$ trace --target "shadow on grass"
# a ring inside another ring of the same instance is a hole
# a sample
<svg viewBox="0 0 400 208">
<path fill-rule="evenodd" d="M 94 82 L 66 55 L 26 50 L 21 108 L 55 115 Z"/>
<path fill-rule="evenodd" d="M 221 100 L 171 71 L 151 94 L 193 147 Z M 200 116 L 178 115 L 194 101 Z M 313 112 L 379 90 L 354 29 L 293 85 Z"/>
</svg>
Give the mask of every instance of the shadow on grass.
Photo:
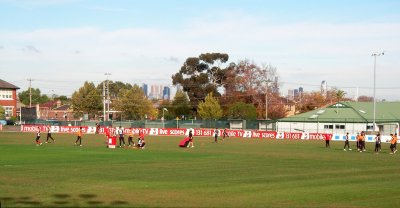
<svg viewBox="0 0 400 208">
<path fill-rule="evenodd" d="M 0 208 L 7 207 L 117 207 L 121 206 L 122 207 L 127 207 L 131 205 L 127 201 L 123 201 L 117 200 L 109 202 L 105 202 L 97 199 L 97 195 L 93 194 L 83 194 L 73 195 L 60 193 L 58 194 L 53 194 L 52 199 L 50 203 L 44 203 L 27 196 L 21 197 L 0 197 Z"/>
</svg>

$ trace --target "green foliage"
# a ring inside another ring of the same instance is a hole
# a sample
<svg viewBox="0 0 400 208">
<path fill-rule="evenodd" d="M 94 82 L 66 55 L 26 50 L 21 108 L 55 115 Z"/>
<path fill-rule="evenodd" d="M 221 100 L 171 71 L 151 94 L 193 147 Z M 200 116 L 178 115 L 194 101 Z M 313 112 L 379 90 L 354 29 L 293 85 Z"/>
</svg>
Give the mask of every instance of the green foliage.
<svg viewBox="0 0 400 208">
<path fill-rule="evenodd" d="M 199 101 L 203 100 L 208 93 L 213 93 L 218 96 L 220 95 L 217 89 L 222 86 L 225 79 L 225 69 L 220 67 L 222 63 L 226 63 L 229 58 L 228 54 L 218 53 L 205 53 L 207 54 L 202 54 L 198 57 L 191 57 L 187 58 L 185 62 L 181 68 L 179 72 L 172 76 L 172 80 L 174 85 L 180 84 L 183 88 L 183 91 L 187 93 L 191 102 L 195 107 Z"/>
<path fill-rule="evenodd" d="M 191 112 L 191 108 L 189 100 L 186 94 L 186 93 L 181 90 L 178 90 L 176 93 L 174 98 L 172 102 L 172 108 L 174 112 L 175 116 L 181 118 L 182 115 L 184 115 L 187 117 Z"/>
<path fill-rule="evenodd" d="M 118 99 L 115 102 L 115 109 L 122 112 L 123 119 L 132 119 L 137 120 L 146 118 L 145 117 L 146 114 L 148 118 L 153 118 L 157 117 L 157 110 L 153 106 L 151 101 L 147 99 L 143 91 L 138 85 L 134 85 L 131 89 L 121 89 L 118 95 Z"/>
<path fill-rule="evenodd" d="M 0 120 L 4 120 L 5 118 L 5 110 L 2 105 L 1 107 L 0 105 Z"/>
<path fill-rule="evenodd" d="M 49 101 L 50 100 L 48 96 L 46 95 L 41 95 L 41 93 L 40 89 L 36 88 L 31 88 L 31 101 L 32 105 L 35 104 L 41 104 Z M 19 93 L 18 94 L 19 98 L 22 103 L 26 105 L 29 105 L 30 101 L 30 93 L 29 89 L 26 90 Z"/>
<path fill-rule="evenodd" d="M 223 112 L 219 103 L 217 99 L 213 97 L 213 93 L 209 93 L 206 97 L 204 102 L 202 101 L 199 103 L 198 108 L 198 113 L 202 119 L 218 119 L 222 117 L 222 114 Z"/>
<path fill-rule="evenodd" d="M 78 115 L 86 114 L 87 113 L 90 115 L 99 115 L 101 110 L 103 109 L 101 92 L 95 88 L 95 86 L 92 82 L 88 82 L 86 81 L 82 87 L 77 91 L 74 92 L 71 99 L 72 101 L 73 111 Z"/>
<path fill-rule="evenodd" d="M 244 119 L 253 120 L 257 118 L 257 112 L 255 106 L 252 104 L 247 104 L 243 102 L 236 102 L 229 107 L 228 112 L 228 118 L 233 119 Z"/>
<path fill-rule="evenodd" d="M 60 96 L 55 96 L 54 95 L 53 100 L 60 100 L 62 104 L 63 103 L 64 104 L 72 102 L 71 101 L 71 99 L 66 96 L 62 95 Z"/>
</svg>

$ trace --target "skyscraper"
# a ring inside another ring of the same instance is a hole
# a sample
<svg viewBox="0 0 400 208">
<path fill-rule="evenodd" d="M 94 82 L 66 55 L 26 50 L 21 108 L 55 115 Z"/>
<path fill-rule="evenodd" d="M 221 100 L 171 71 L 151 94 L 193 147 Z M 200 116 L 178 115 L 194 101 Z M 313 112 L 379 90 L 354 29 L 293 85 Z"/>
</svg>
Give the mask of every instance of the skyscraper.
<svg viewBox="0 0 400 208">
<path fill-rule="evenodd" d="M 148 85 L 144 83 L 143 83 L 141 88 L 142 88 L 143 91 L 146 97 L 148 97 Z"/>
<path fill-rule="evenodd" d="M 163 99 L 166 100 L 170 100 L 170 88 L 167 86 L 165 86 L 163 90 Z"/>
</svg>

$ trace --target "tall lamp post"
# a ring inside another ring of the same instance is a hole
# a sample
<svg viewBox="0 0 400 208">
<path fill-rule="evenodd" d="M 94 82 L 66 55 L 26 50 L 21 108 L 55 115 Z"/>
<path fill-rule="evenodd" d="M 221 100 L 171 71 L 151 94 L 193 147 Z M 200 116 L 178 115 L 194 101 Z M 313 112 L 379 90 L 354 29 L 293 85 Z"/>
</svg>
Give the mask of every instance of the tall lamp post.
<svg viewBox="0 0 400 208">
<path fill-rule="evenodd" d="M 373 95 L 373 129 L 375 132 L 376 122 L 376 57 L 379 56 L 384 55 L 384 52 L 375 52 L 370 55 L 374 57 L 374 78 Z"/>
<path fill-rule="evenodd" d="M 109 90 L 110 92 L 109 85 L 109 76 L 112 74 L 107 72 L 103 75 L 106 75 L 106 87 L 103 81 L 103 86 L 106 90 L 107 93 L 104 92 L 104 97 L 106 98 L 105 101 L 104 108 L 108 110 L 104 110 L 104 113 L 105 115 L 107 111 L 107 115 L 106 116 L 103 120 L 105 121 L 107 120 L 108 122 L 109 118 L 109 112 L 110 108 L 109 110 L 110 99 Z"/>
<path fill-rule="evenodd" d="M 163 114 L 162 119 L 162 125 L 164 129 L 165 127 L 165 125 L 164 120 L 165 120 L 164 116 L 164 114 L 165 116 L 164 111 L 168 111 L 168 109 L 167 108 L 163 108 L 162 111 Z"/>
</svg>

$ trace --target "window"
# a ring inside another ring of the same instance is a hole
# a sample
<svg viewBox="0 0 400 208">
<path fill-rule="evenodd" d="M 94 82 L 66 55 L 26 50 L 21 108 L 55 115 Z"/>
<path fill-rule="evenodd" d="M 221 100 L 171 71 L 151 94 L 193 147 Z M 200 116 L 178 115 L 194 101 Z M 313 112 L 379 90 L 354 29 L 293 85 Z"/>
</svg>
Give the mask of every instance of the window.
<svg viewBox="0 0 400 208">
<path fill-rule="evenodd" d="M 324 125 L 324 129 L 333 129 L 333 125 Z"/>
<path fill-rule="evenodd" d="M 8 117 L 14 116 L 13 115 L 13 107 L 11 106 L 3 106 L 3 107 L 5 110 L 5 116 Z"/>
<path fill-rule="evenodd" d="M 367 125 L 367 130 L 373 130 L 373 128 L 374 130 L 373 125 Z"/>
<path fill-rule="evenodd" d="M 335 129 L 345 129 L 345 125 L 336 124 L 335 127 Z"/>
<path fill-rule="evenodd" d="M 0 90 L 0 100 L 12 100 L 12 90 L 8 90 L 2 89 L 4 90 Z"/>
</svg>

